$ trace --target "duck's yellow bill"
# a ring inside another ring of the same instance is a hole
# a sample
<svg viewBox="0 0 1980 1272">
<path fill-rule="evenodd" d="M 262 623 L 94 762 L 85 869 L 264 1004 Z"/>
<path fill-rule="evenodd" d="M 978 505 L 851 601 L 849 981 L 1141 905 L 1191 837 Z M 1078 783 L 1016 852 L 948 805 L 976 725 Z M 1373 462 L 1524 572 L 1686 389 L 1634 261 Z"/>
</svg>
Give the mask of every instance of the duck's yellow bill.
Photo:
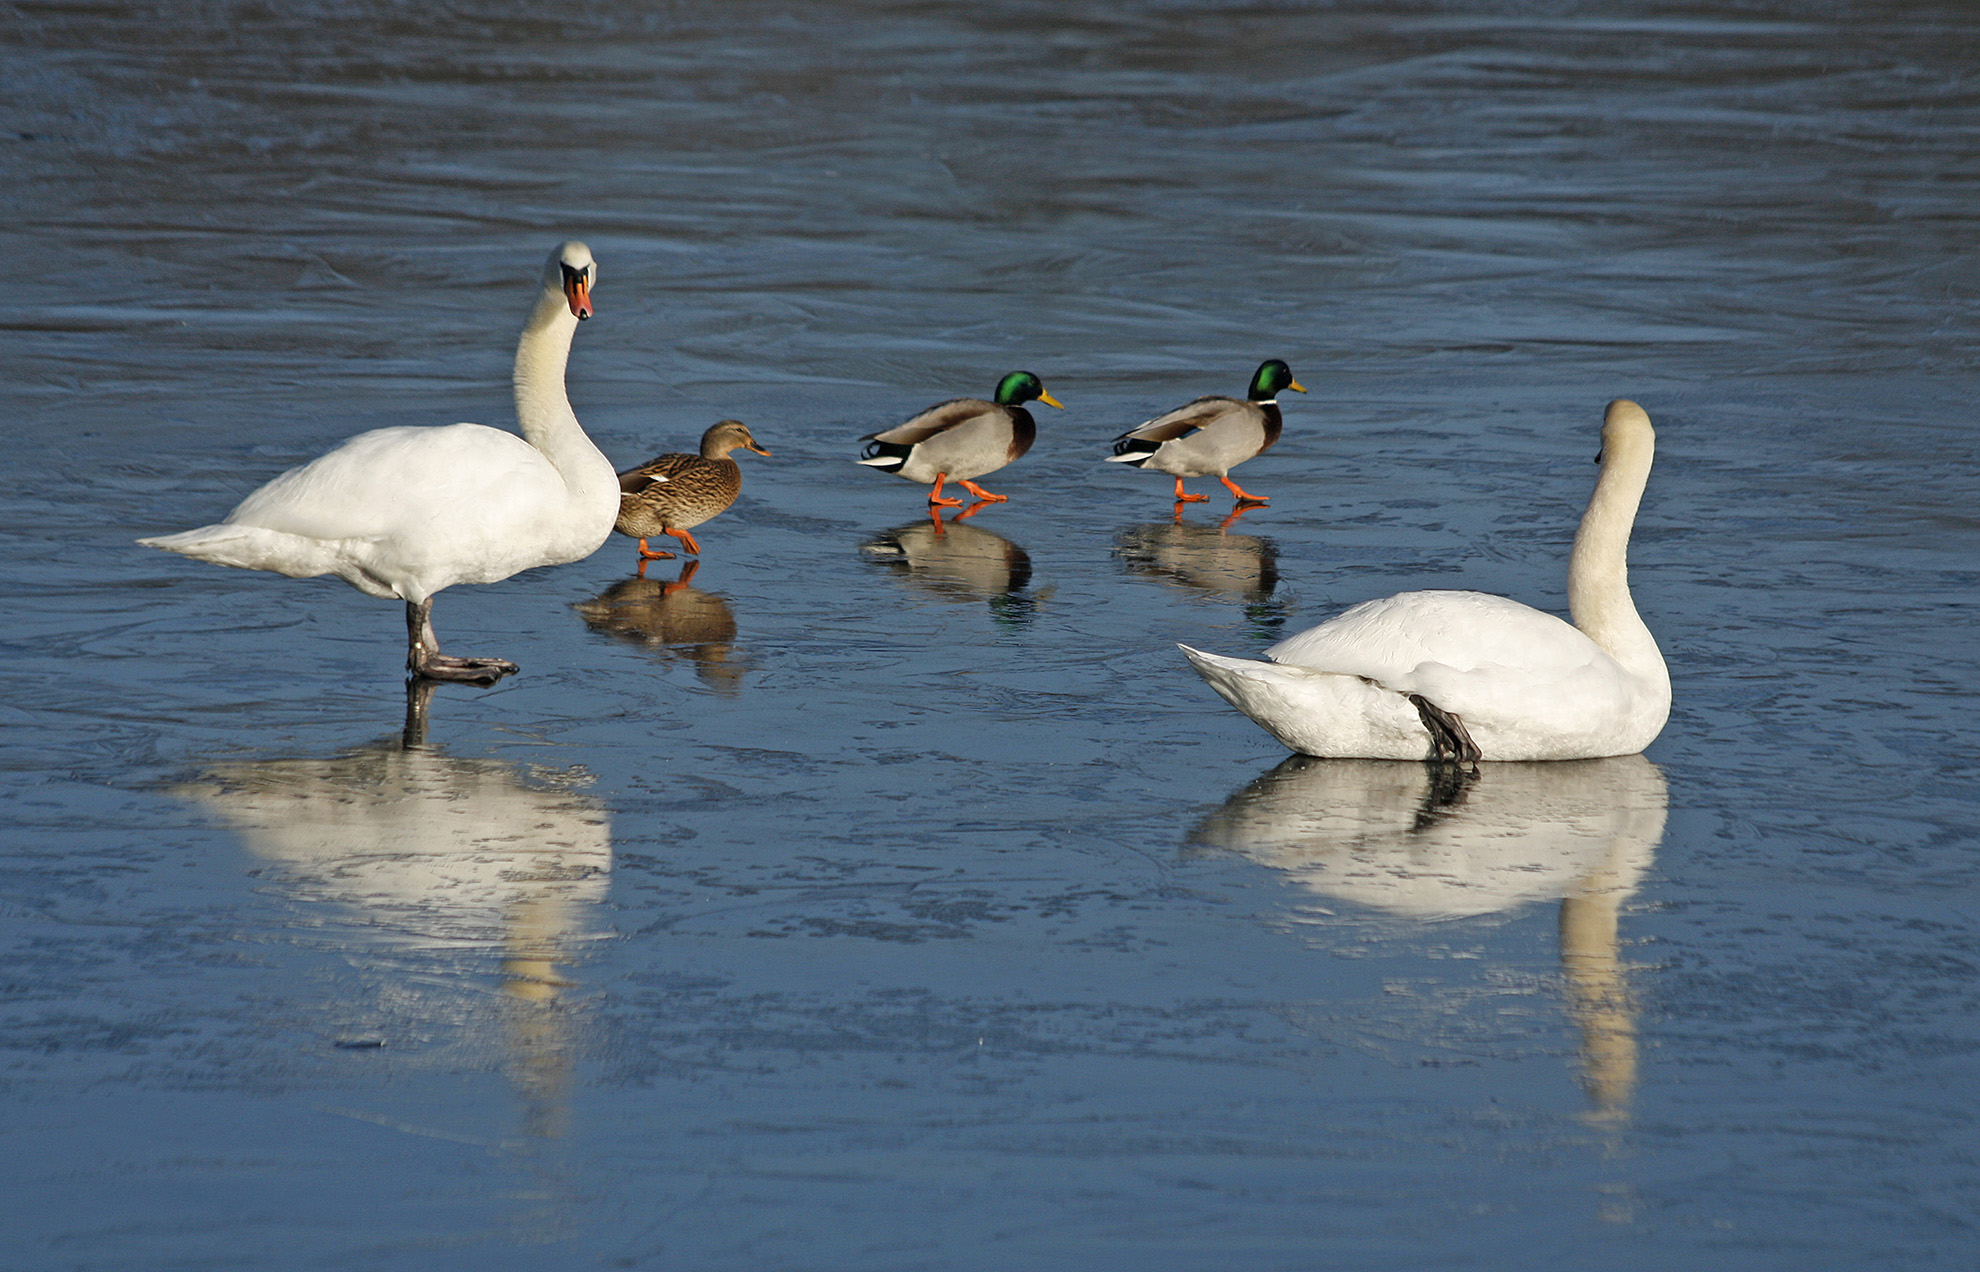
<svg viewBox="0 0 1980 1272">
<path fill-rule="evenodd" d="M 1052 397 L 1049 393 L 1041 390 L 1037 400 L 1047 405 L 1060 409 L 1064 409 L 1061 403 Z"/>
</svg>

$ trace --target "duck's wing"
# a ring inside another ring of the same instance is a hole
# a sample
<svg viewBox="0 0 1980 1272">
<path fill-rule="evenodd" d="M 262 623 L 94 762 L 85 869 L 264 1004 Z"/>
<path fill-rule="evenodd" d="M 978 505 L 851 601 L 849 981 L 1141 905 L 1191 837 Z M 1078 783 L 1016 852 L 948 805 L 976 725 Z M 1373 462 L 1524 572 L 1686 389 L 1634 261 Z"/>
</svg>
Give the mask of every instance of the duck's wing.
<svg viewBox="0 0 1980 1272">
<path fill-rule="evenodd" d="M 980 419 L 993 419 L 1002 424 L 1007 419 L 1004 409 L 991 402 L 979 399 L 959 398 L 935 405 L 901 424 L 861 439 L 896 446 L 912 446 Z"/>
<path fill-rule="evenodd" d="M 1226 420 L 1246 418 L 1252 413 L 1251 404 L 1225 396 L 1213 395 L 1200 398 L 1142 424 L 1115 439 L 1117 454 L 1124 443 L 1135 442 L 1149 443 L 1155 446 L 1193 434 Z"/>
<path fill-rule="evenodd" d="M 669 482 L 693 466 L 700 457 L 683 453 L 667 453 L 618 474 L 621 493 L 635 494 L 654 485 Z"/>
</svg>

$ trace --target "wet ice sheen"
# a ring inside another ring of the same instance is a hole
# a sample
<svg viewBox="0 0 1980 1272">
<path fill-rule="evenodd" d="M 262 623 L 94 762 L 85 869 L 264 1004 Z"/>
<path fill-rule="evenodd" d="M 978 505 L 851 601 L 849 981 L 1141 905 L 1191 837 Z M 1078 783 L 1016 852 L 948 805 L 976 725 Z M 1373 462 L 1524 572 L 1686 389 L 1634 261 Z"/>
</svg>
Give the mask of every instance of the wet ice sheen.
<svg viewBox="0 0 1980 1272">
<path fill-rule="evenodd" d="M 753 6 L 706 12 L 599 3 L 545 14 L 494 1 L 431 13 L 384 5 L 26 6 L 0 26 L 0 235 L 15 266 L 0 355 L 6 710 L 0 1224 L 10 1267 L 1118 1267 L 1968 1268 L 1974 1260 L 1974 586 L 1974 17 L 1952 5 L 1593 6 L 1522 15 L 1463 6 Z M 365 427 L 508 419 L 507 361 L 541 253 L 575 233 L 603 266 L 570 376 L 579 416 L 621 467 L 741 417 L 769 448 L 693 574 L 612 544 L 584 563 L 449 593 L 448 630 L 524 665 L 499 691 L 439 690 L 423 749 L 403 748 L 395 614 L 347 591 L 138 554 L 133 537 L 213 519 L 263 480 Z M 1438 778 L 1415 766 L 1292 764 L 1187 671 L 1172 641 L 1248 653 L 1371 593 L 1469 585 L 1559 610 L 1559 566 L 1588 488 L 1602 403 L 1641 400 L 1661 434 L 1631 581 L 1677 681 L 1673 722 L 1644 758 Z M 855 468 L 856 438 L 1021 364 L 1067 404 L 997 487 L 1012 498 L 936 535 L 911 488 Z M 1225 526 L 1221 499 L 1171 523 L 1165 492 L 1101 464 L 1108 438 L 1180 400 L 1230 387 L 1267 356 L 1300 368 L 1283 442 L 1249 468 L 1273 502 Z"/>
</svg>

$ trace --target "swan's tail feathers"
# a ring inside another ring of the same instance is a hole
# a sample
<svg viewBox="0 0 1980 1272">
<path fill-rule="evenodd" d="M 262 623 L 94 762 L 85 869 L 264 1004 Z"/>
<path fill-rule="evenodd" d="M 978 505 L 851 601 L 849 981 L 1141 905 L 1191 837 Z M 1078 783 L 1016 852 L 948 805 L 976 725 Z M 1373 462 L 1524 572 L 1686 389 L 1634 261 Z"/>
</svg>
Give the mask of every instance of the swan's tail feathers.
<svg viewBox="0 0 1980 1272">
<path fill-rule="evenodd" d="M 1367 753 L 1344 748 L 1338 735 L 1345 716 L 1343 694 L 1352 695 L 1361 682 L 1353 678 L 1268 662 L 1221 656 L 1178 645 L 1202 678 L 1223 698 L 1291 750 L 1311 755 L 1333 755 Z"/>
<path fill-rule="evenodd" d="M 179 533 L 137 540 L 140 546 L 154 547 L 230 567 L 271 571 L 290 577 L 309 577 L 340 571 L 341 559 L 330 543 L 250 525 L 221 523 Z"/>
</svg>

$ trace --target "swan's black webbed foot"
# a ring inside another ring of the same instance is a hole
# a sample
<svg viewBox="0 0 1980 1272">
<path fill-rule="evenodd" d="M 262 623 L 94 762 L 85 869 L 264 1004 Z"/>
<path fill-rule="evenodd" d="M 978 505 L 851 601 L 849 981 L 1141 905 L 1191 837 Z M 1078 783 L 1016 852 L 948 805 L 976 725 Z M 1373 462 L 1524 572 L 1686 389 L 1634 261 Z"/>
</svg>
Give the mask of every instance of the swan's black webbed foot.
<svg viewBox="0 0 1980 1272">
<path fill-rule="evenodd" d="M 1429 734 L 1433 749 L 1433 759 L 1440 761 L 1448 760 L 1463 764 L 1476 763 L 1481 757 L 1481 753 L 1470 737 L 1459 717 L 1443 710 L 1419 694 L 1411 694 L 1408 699 L 1417 709 L 1424 725 Z"/>
<path fill-rule="evenodd" d="M 495 683 L 505 676 L 515 674 L 520 670 L 518 664 L 498 658 L 466 658 L 434 653 L 427 654 L 409 669 L 415 677 L 431 680 L 466 683 L 487 686 Z"/>
<path fill-rule="evenodd" d="M 410 676 L 431 680 L 474 684 L 488 686 L 520 670 L 517 664 L 499 658 L 465 658 L 440 654 L 438 640 L 431 623 L 432 599 L 421 602 L 408 602 L 406 610 L 409 645 L 406 665 Z"/>
</svg>

